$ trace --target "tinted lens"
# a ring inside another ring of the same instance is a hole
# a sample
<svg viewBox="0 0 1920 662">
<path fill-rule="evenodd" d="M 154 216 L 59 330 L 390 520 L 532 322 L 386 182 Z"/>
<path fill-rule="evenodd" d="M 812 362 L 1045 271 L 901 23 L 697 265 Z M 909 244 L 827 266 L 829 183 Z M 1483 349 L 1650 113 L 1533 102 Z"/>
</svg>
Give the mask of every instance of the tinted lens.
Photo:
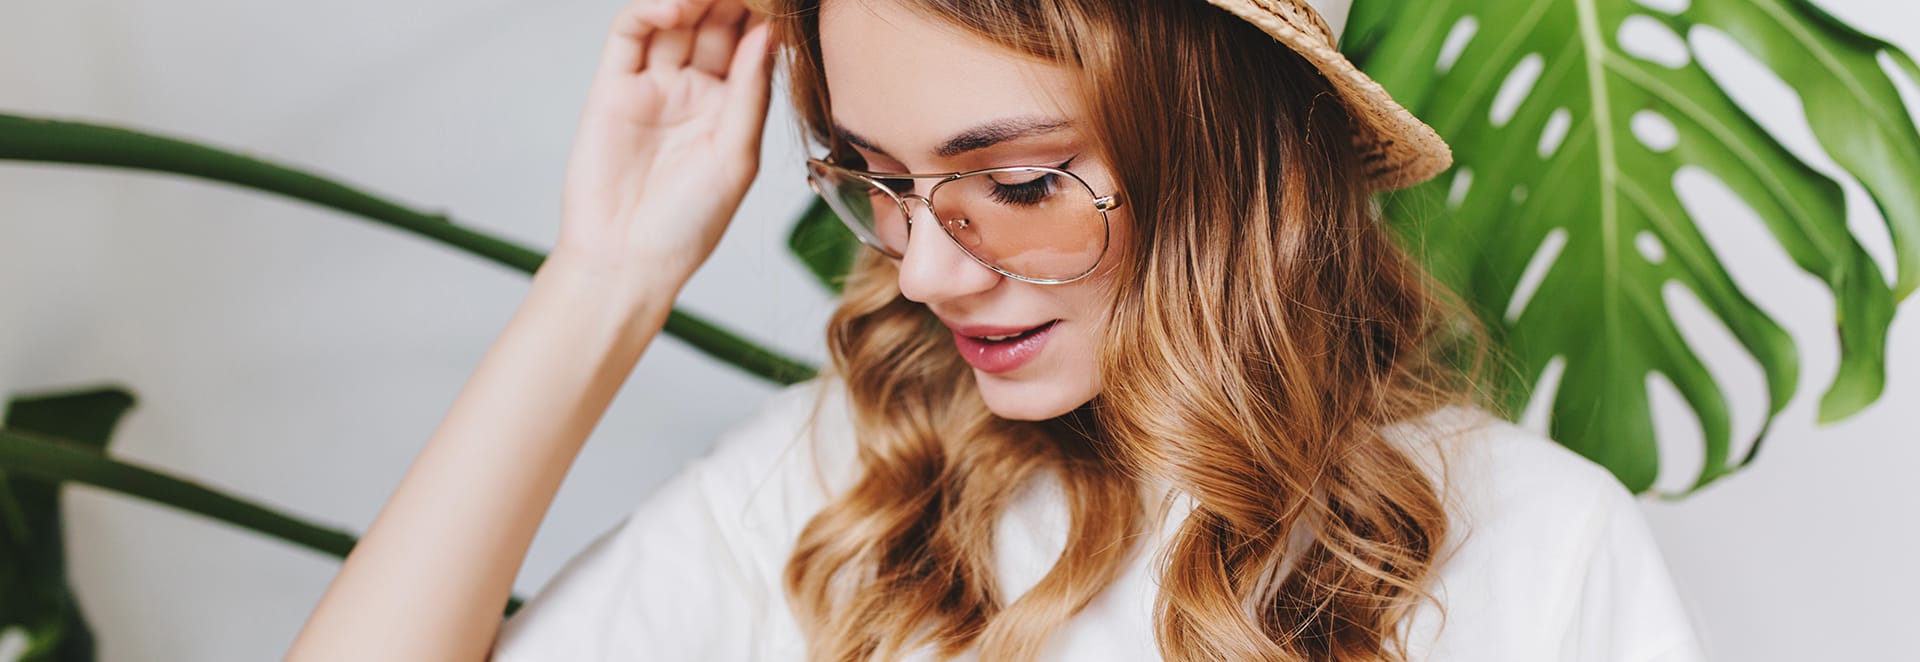
<svg viewBox="0 0 1920 662">
<path fill-rule="evenodd" d="M 1107 231 L 1104 215 L 1096 206 L 1094 194 L 1083 182 L 1061 171 L 1042 168 L 1010 168 L 975 174 L 942 183 L 934 192 L 934 203 L 948 232 L 974 255 L 1008 273 L 1038 280 L 1065 280 L 1083 275 L 1092 269 L 1106 249 Z"/>
<path fill-rule="evenodd" d="M 908 220 L 901 214 L 901 205 L 888 192 L 874 186 L 865 179 L 816 163 L 809 163 L 809 176 L 816 190 L 828 205 L 860 240 L 895 257 L 903 256 L 906 247 Z"/>
</svg>

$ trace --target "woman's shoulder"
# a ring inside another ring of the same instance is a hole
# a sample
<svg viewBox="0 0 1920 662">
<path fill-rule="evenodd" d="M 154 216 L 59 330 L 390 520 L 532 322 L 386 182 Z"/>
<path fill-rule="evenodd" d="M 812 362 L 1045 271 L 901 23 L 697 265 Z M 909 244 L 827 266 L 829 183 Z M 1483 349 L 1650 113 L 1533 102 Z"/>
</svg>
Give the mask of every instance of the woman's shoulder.
<svg viewBox="0 0 1920 662">
<path fill-rule="evenodd" d="M 720 433 L 710 451 L 687 467 L 688 478 L 695 481 L 723 526 L 766 563 L 782 562 L 801 529 L 833 496 L 843 490 L 856 475 L 857 461 L 851 420 L 843 383 L 824 375 L 783 388 L 765 400 L 754 413 Z"/>
<path fill-rule="evenodd" d="M 829 483 L 847 472 L 832 462 L 849 463 L 852 457 L 846 417 L 831 385 L 817 379 L 782 389 L 765 400 L 755 413 L 721 432 L 708 452 L 681 469 L 619 523 L 580 551 L 515 615 L 503 623 L 495 645 L 494 660 L 653 659 L 780 659 L 796 657 L 805 647 L 785 608 L 780 585 L 784 563 L 801 528 L 825 502 Z"/>
<path fill-rule="evenodd" d="M 1446 496 L 1457 515 L 1475 520 L 1508 519 L 1563 521 L 1573 512 L 1611 505 L 1621 496 L 1631 500 L 1631 494 L 1608 469 L 1538 432 L 1519 426 L 1475 405 L 1450 405 L 1388 428 L 1387 437 L 1411 454 Z"/>
<path fill-rule="evenodd" d="M 1542 434 L 1514 424 L 1480 408 L 1455 405 L 1394 428 L 1390 437 L 1412 452 L 1443 495 L 1450 516 L 1448 541 L 1440 553 L 1438 596 L 1446 605 L 1445 624 L 1431 654 L 1506 649 L 1514 659 L 1602 659 L 1699 660 L 1691 622 L 1634 495 L 1606 468 Z M 1438 623 L 1430 613 L 1416 628 L 1432 635 Z"/>
<path fill-rule="evenodd" d="M 1635 523 L 1641 518 L 1634 496 L 1608 469 L 1540 433 L 1515 424 L 1474 405 L 1451 405 L 1391 428 L 1388 436 L 1407 450 L 1424 469 L 1447 505 L 1453 546 L 1467 554 L 1494 557 L 1515 556 L 1502 562 L 1534 567 L 1541 572 L 1569 571 L 1599 545 L 1610 544 L 1604 532 L 1624 520 Z"/>
<path fill-rule="evenodd" d="M 821 376 L 784 387 L 766 399 L 754 413 L 720 432 L 710 452 L 695 463 L 717 479 L 756 482 L 789 474 L 811 474 L 825 495 L 849 479 L 854 457 L 853 431 L 844 384 L 830 376 Z"/>
</svg>

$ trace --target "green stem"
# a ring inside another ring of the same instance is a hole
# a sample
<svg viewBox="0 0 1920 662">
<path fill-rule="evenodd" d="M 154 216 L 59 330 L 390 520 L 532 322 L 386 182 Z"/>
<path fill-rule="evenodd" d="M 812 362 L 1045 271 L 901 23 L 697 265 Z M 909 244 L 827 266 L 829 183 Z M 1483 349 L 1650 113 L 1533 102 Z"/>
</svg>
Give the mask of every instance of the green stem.
<svg viewBox="0 0 1920 662">
<path fill-rule="evenodd" d="M 0 468 L 7 472 L 55 482 L 83 483 L 214 519 L 343 559 L 358 541 L 352 534 L 306 522 L 263 506 L 213 490 L 199 484 L 110 458 L 78 443 L 14 429 L 0 428 Z M 506 614 L 515 612 L 523 600 L 510 596 Z"/>
<path fill-rule="evenodd" d="M 115 167 L 179 174 L 279 194 L 351 214 L 420 235 L 531 275 L 545 258 L 536 250 L 456 224 L 443 214 L 431 214 L 411 209 L 327 178 L 228 151 L 166 137 L 110 126 L 0 114 L 0 159 Z M 790 384 L 810 378 L 816 370 L 805 363 L 762 348 L 714 324 L 675 309 L 665 325 L 665 332 L 718 359 L 776 383 Z"/>
<path fill-rule="evenodd" d="M 226 495 L 193 482 L 109 458 L 80 444 L 19 430 L 0 428 L 0 466 L 9 472 L 36 476 L 46 480 L 84 483 L 188 511 L 269 535 L 322 553 L 344 558 L 355 543 L 355 537 L 348 533 L 311 524 L 244 500 Z"/>
</svg>

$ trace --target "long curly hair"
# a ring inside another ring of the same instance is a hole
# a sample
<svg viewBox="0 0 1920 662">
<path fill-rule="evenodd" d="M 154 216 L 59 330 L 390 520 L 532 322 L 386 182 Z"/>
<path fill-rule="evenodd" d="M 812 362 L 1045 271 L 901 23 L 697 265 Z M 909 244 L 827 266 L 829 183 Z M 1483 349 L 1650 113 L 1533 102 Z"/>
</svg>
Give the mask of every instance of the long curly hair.
<svg viewBox="0 0 1920 662">
<path fill-rule="evenodd" d="M 1100 358 L 1103 388 L 1093 401 L 1053 421 L 1010 421 L 990 414 L 947 332 L 925 307 L 901 297 L 896 264 L 870 251 L 855 265 L 828 330 L 832 378 L 845 381 L 861 473 L 802 530 L 785 571 L 785 589 L 816 661 L 892 659 L 923 645 L 949 656 L 976 646 L 985 660 L 1033 660 L 1047 638 L 1122 573 L 1175 501 L 1187 504 L 1186 516 L 1157 553 L 1156 636 L 1162 657 L 1172 660 L 1404 660 L 1403 621 L 1428 593 L 1450 523 L 1439 489 L 1410 453 L 1390 440 L 1389 428 L 1451 404 L 1492 405 L 1475 387 L 1488 344 L 1471 314 L 1395 242 L 1371 201 L 1346 112 L 1316 69 L 1256 28 L 1199 0 L 894 0 L 1014 52 L 1043 58 L 1078 72 L 1093 138 L 1130 202 L 1133 238 L 1108 257 L 1122 260 Z M 1071 515 L 1061 558 L 1030 590 L 1010 601 L 994 576 L 993 527 L 1025 482 L 1044 472 L 1058 479 Z M 817 37 L 820 0 L 767 0 L 799 116 L 810 138 L 838 154 Z"/>
</svg>

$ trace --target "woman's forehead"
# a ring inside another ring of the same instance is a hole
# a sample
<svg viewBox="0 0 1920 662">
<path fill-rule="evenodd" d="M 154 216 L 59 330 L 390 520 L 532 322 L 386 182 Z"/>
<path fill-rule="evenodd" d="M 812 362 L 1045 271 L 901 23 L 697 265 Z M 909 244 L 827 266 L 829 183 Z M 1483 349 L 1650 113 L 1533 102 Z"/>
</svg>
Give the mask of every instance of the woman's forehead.
<svg viewBox="0 0 1920 662">
<path fill-rule="evenodd" d="M 1070 129 L 1080 115 L 1071 70 L 1013 51 L 899 3 L 886 0 L 832 0 L 822 4 L 820 20 L 821 54 L 835 126 L 850 143 L 899 158 L 946 158 L 968 146 Z"/>
</svg>

